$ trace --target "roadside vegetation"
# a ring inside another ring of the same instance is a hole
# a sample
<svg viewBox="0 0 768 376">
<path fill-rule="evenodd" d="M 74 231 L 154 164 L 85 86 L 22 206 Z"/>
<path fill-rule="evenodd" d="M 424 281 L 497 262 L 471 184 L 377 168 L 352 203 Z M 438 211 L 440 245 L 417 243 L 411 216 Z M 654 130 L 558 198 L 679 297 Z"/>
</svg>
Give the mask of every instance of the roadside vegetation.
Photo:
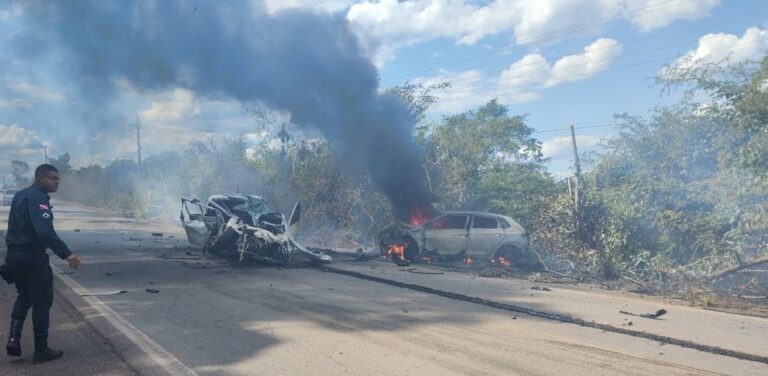
<svg viewBox="0 0 768 376">
<path fill-rule="evenodd" d="M 767 295 L 764 274 L 749 268 L 719 276 L 718 271 L 734 269 L 768 256 L 768 58 L 759 63 L 730 66 L 724 63 L 692 68 L 685 64 L 670 68 L 657 80 L 662 91 L 684 92 L 683 99 L 671 106 L 657 108 L 647 119 L 628 114 L 616 115 L 616 136 L 606 140 L 578 178 L 580 196 L 575 200 L 573 181 L 559 180 L 547 172 L 541 144 L 522 115 L 510 114 L 508 108 L 494 100 L 466 112 L 427 122 L 424 114 L 437 99 L 442 85 L 429 87 L 407 84 L 388 90 L 409 102 L 420 121 L 414 135 L 424 157 L 425 179 L 439 209 L 492 211 L 513 216 L 532 232 L 533 246 L 561 272 L 590 274 L 610 279 L 622 278 L 647 286 L 670 286 L 672 282 L 711 281 L 740 287 L 739 294 Z M 177 212 L 180 196 L 204 198 L 214 193 L 243 192 L 262 194 L 276 210 L 287 211 L 295 200 L 304 204 L 303 222 L 308 236 L 323 244 L 357 245 L 371 242 L 377 232 L 392 220 L 389 205 L 364 171 L 355 170 L 336 157 L 331 145 L 321 140 L 297 140 L 284 128 L 279 134 L 281 148 L 269 147 L 266 140 L 249 153 L 244 139 L 202 140 L 191 143 L 186 150 L 150 156 L 143 162 L 143 181 L 139 183 L 136 161 L 119 159 L 106 166 L 95 165 L 73 168 L 68 153 L 52 160 L 66 180 L 61 193 L 63 198 L 116 209 L 137 217 Z"/>
</svg>

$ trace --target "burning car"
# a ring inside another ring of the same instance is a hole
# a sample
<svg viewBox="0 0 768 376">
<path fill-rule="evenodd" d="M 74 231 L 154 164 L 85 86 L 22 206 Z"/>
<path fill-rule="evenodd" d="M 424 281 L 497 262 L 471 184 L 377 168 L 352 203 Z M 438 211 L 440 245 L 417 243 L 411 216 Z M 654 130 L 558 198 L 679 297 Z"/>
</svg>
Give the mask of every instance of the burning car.
<svg viewBox="0 0 768 376">
<path fill-rule="evenodd" d="M 427 255 L 452 256 L 466 260 L 479 259 L 489 259 L 502 264 L 515 264 L 525 267 L 530 267 L 537 262 L 528 251 L 529 241 L 526 230 L 510 217 L 498 214 L 482 212 L 446 212 L 421 224 L 416 225 L 404 224 L 388 228 L 380 234 L 380 245 L 382 253 L 392 258 L 396 263 L 405 264 Z"/>
<path fill-rule="evenodd" d="M 212 195 L 205 204 L 196 199 L 182 198 L 180 218 L 190 245 L 205 252 L 236 255 L 240 261 L 251 258 L 256 260 L 284 264 L 292 261 L 296 254 L 313 261 L 326 262 L 331 261 L 331 257 L 322 253 L 311 250 L 296 241 L 292 235 L 300 218 L 300 204 L 295 205 L 288 220 L 280 213 L 271 212 L 264 199 L 260 196 L 247 194 Z"/>
</svg>

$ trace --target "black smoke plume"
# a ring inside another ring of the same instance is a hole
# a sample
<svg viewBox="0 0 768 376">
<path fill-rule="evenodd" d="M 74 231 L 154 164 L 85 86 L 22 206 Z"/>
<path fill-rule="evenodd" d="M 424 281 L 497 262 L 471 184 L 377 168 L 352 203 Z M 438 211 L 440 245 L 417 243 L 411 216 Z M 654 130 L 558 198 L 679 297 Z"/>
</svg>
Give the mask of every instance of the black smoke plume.
<svg viewBox="0 0 768 376">
<path fill-rule="evenodd" d="M 30 0 L 19 2 L 33 26 L 17 38 L 17 46 L 23 46 L 29 57 L 48 48 L 61 48 L 84 100 L 94 103 L 94 110 L 116 92 L 116 82 L 126 81 L 135 89 L 147 93 L 175 88 L 187 88 L 199 97 L 211 99 L 233 99 L 245 104 L 259 102 L 275 109 L 289 111 L 293 123 L 317 127 L 338 149 L 345 159 L 353 161 L 369 171 L 374 181 L 390 199 L 398 218 L 407 220 L 413 207 L 427 207 L 431 197 L 425 187 L 420 155 L 412 138 L 414 117 L 407 105 L 397 98 L 380 94 L 377 70 L 342 17 L 326 14 L 291 11 L 270 15 L 253 2 L 244 0 L 212 1 L 118 1 L 74 0 L 51 2 Z"/>
</svg>

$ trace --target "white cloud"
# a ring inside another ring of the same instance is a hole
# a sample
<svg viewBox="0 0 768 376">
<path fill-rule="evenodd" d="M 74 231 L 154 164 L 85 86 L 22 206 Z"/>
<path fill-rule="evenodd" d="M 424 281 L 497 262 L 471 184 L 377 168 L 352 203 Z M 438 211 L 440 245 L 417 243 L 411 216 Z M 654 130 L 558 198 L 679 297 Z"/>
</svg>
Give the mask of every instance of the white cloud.
<svg viewBox="0 0 768 376">
<path fill-rule="evenodd" d="M 42 102 L 61 102 L 65 100 L 64 94 L 58 91 L 29 82 L 13 80 L 0 81 L 0 107 L 29 107 Z"/>
<path fill-rule="evenodd" d="M 42 144 L 36 132 L 14 124 L 8 126 L 0 124 L 0 148 L 7 149 L 21 149 L 41 146 Z"/>
<path fill-rule="evenodd" d="M 545 157 L 554 159 L 567 159 L 573 157 L 572 145 L 570 136 L 558 136 L 542 142 L 542 152 Z M 602 138 L 598 137 L 585 135 L 576 135 L 577 146 L 580 154 L 594 149 L 600 142 Z"/>
<path fill-rule="evenodd" d="M 620 55 L 622 47 L 620 43 L 612 39 L 601 38 L 584 48 L 584 52 L 562 57 L 551 64 L 540 54 L 530 54 L 515 62 L 501 72 L 497 78 L 489 79 L 478 71 L 468 71 L 418 80 L 426 86 L 442 82 L 451 82 L 453 87 L 436 94 L 442 99 L 431 110 L 439 113 L 452 112 L 459 112 L 482 104 L 493 98 L 498 98 L 503 103 L 510 104 L 530 101 L 538 99 L 542 90 L 556 86 L 563 83 L 587 79 L 606 69 Z"/>
<path fill-rule="evenodd" d="M 675 65 L 679 65 L 683 67 L 690 67 L 710 63 L 717 63 L 727 58 L 732 63 L 742 62 L 748 60 L 760 60 L 768 51 L 768 30 L 755 27 L 749 27 L 741 37 L 731 34 L 717 33 L 719 34 L 708 34 L 700 38 L 697 48 L 689 52 L 679 59 L 677 61 Z"/>
<path fill-rule="evenodd" d="M 666 26 L 676 20 L 690 20 L 702 18 L 709 15 L 709 11 L 720 4 L 720 0 L 673 1 L 667 0 L 627 0 L 625 7 L 627 9 L 641 9 L 646 11 L 639 11 L 635 12 L 631 19 L 633 23 L 639 27 L 642 31 L 649 31 Z"/>
<path fill-rule="evenodd" d="M 450 38 L 461 44 L 473 44 L 486 37 L 512 31 L 517 44 L 546 44 L 570 37 L 594 34 L 611 20 L 625 18 L 645 32 L 663 27 L 678 19 L 694 19 L 707 16 L 710 10 L 719 4 L 721 0 L 698 0 L 678 1 L 656 0 L 539 0 L 535 1 L 519 0 L 495 0 L 484 3 L 466 0 L 417 0 L 411 1 L 381 0 L 358 2 L 350 7 L 347 16 L 354 30 L 369 42 L 382 44 L 378 58 L 390 56 L 399 46 L 410 45 L 437 38 Z"/>
<path fill-rule="evenodd" d="M 164 122 L 175 121 L 195 116 L 200 113 L 200 109 L 197 100 L 191 91 L 183 89 L 176 89 L 171 92 L 160 95 L 160 98 L 156 98 L 151 103 L 149 108 L 140 112 L 139 116 L 144 120 L 151 122 Z"/>
</svg>

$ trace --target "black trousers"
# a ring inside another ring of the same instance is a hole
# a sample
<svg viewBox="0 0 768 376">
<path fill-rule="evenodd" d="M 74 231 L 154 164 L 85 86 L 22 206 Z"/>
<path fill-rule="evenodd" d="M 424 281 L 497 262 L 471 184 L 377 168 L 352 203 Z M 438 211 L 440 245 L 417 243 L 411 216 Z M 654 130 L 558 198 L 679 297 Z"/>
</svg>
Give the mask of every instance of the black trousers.
<svg viewBox="0 0 768 376">
<path fill-rule="evenodd" d="M 47 336 L 49 325 L 49 311 L 53 302 L 53 277 L 47 253 L 43 250 L 9 250 L 6 256 L 6 262 L 15 280 L 15 284 L 18 294 L 12 313 L 12 319 L 24 320 L 30 308 L 32 308 L 33 329 L 35 336 Z"/>
</svg>

